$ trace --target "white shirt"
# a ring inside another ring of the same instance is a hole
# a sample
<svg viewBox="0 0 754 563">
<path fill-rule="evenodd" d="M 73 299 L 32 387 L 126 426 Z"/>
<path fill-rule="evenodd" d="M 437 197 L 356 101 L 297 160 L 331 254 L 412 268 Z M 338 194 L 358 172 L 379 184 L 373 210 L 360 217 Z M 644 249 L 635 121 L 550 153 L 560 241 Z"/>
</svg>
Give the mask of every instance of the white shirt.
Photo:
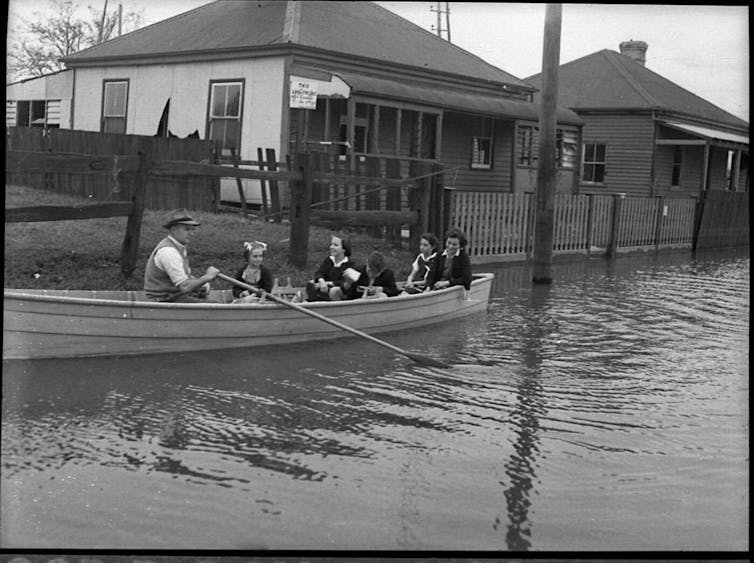
<svg viewBox="0 0 754 563">
<path fill-rule="evenodd" d="M 184 259 L 187 255 L 187 248 L 170 235 L 168 237 L 178 248 L 167 246 L 160 248 L 155 255 L 154 260 L 157 267 L 168 275 L 175 286 L 177 287 L 190 278 L 184 270 Z"/>
</svg>

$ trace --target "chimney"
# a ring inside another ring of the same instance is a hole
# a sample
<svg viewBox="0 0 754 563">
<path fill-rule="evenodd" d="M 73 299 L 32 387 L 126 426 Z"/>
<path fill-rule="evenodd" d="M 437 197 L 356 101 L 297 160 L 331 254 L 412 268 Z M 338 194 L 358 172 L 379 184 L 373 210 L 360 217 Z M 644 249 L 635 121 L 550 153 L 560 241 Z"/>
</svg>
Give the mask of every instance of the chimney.
<svg viewBox="0 0 754 563">
<path fill-rule="evenodd" d="M 643 65 L 645 65 L 646 57 L 646 51 L 648 47 L 647 43 L 643 41 L 628 40 L 620 43 L 620 50 L 621 54 L 630 58 Z"/>
</svg>

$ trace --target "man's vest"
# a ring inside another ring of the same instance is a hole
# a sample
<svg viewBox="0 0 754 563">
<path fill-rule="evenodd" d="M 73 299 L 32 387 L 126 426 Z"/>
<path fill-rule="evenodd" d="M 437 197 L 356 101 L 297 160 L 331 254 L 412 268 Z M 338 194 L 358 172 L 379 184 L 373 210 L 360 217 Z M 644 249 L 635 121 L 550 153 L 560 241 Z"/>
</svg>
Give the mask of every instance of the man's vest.
<svg viewBox="0 0 754 563">
<path fill-rule="evenodd" d="M 168 237 L 166 237 L 155 247 L 150 256 L 145 270 L 144 281 L 144 289 L 148 298 L 158 301 L 170 301 L 176 297 L 181 293 L 172 281 L 167 273 L 160 269 L 155 262 L 155 254 L 162 248 L 170 246 L 177 249 L 179 253 L 183 258 L 183 268 L 188 276 L 190 272 L 188 257 L 184 255 L 181 248 Z"/>
</svg>

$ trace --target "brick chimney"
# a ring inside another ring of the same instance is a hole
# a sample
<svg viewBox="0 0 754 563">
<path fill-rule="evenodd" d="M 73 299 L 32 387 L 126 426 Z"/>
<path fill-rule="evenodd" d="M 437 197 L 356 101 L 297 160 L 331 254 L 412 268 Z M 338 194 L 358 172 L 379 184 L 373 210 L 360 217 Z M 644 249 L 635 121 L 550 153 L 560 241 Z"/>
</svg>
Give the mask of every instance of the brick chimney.
<svg viewBox="0 0 754 563">
<path fill-rule="evenodd" d="M 630 58 L 645 66 L 646 57 L 646 53 L 648 46 L 647 42 L 641 41 L 628 40 L 620 43 L 620 53 Z"/>
</svg>

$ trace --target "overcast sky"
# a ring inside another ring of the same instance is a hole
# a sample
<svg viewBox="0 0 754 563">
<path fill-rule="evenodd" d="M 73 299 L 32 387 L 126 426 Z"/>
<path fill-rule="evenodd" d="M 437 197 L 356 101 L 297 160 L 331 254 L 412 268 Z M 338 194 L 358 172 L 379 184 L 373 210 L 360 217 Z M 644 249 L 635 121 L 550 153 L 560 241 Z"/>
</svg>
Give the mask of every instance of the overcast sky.
<svg viewBox="0 0 754 563">
<path fill-rule="evenodd" d="M 747 5 L 714 6 L 642 4 L 565 4 L 562 13 L 560 63 L 565 63 L 604 49 L 619 51 L 620 42 L 632 39 L 648 42 L 646 66 L 671 81 L 739 117 L 749 121 L 749 10 Z M 453 43 L 517 77 L 524 79 L 542 70 L 542 56 L 545 4 L 450 2 L 450 34 Z M 147 25 L 210 2 L 205 0 L 110 0 L 109 5 L 123 4 L 124 8 L 142 9 Z M 427 30 L 437 25 L 436 2 L 401 2 L 376 2 Z M 48 0 L 11 0 L 9 30 L 13 30 L 13 14 L 17 9 L 29 13 L 47 9 Z M 79 0 L 81 5 L 104 6 L 104 0 Z"/>
</svg>

